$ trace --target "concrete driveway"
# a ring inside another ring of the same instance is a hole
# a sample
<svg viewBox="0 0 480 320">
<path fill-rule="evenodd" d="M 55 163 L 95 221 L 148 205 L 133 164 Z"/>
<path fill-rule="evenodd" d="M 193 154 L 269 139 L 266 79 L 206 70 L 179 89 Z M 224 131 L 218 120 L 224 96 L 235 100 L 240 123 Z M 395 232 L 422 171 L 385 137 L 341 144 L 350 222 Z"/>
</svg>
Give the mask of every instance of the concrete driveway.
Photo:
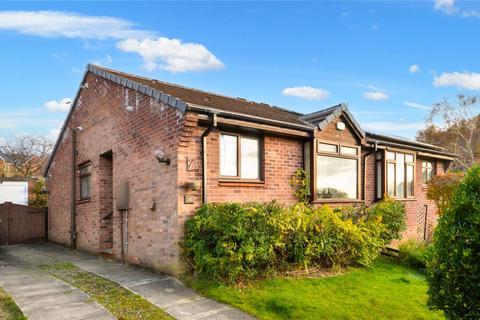
<svg viewBox="0 0 480 320">
<path fill-rule="evenodd" d="M 11 253 L 17 249 L 17 245 L 10 247 L 0 247 L 0 285 L 15 301 L 24 314 L 29 319 L 33 320 L 96 319 L 114 319 L 116 318 L 96 302 L 91 300 L 88 295 L 76 288 L 34 267 L 33 265 Z"/>
<path fill-rule="evenodd" d="M 214 320 L 250 320 L 254 318 L 237 309 L 201 296 L 191 289 L 186 287 L 176 278 L 156 273 L 149 270 L 133 266 L 127 266 L 78 251 L 72 251 L 63 247 L 49 243 L 42 244 L 18 245 L 2 249 L 7 258 L 2 258 L 2 252 L 0 252 L 0 286 L 12 296 L 22 310 L 29 310 L 28 304 L 21 301 L 22 296 L 17 294 L 16 286 L 22 286 L 21 282 L 15 284 L 12 278 L 16 278 L 12 273 L 10 277 L 10 282 L 3 280 L 3 274 L 8 275 L 8 272 L 21 272 L 20 268 L 26 268 L 40 277 L 39 271 L 33 271 L 31 266 L 36 265 L 55 262 L 69 262 L 80 268 L 113 281 L 125 288 L 143 297 L 175 318 L 183 320 L 209 319 Z M 67 286 L 71 290 L 80 291 L 49 275 L 42 275 L 47 279 L 48 277 Z M 104 319 L 108 314 L 98 315 L 91 319 Z M 56 319 L 58 318 L 32 318 L 24 311 L 30 319 Z M 91 303 L 96 307 L 103 308 L 95 303 Z M 74 319 L 60 317 L 59 319 Z M 75 318 L 75 319 L 87 319 L 89 318 Z"/>
</svg>

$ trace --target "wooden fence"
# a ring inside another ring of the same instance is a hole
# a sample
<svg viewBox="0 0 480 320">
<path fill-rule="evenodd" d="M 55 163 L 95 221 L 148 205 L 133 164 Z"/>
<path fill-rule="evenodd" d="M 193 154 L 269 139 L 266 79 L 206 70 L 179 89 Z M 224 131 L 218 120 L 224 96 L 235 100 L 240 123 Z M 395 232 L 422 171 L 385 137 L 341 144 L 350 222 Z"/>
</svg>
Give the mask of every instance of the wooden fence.
<svg viewBox="0 0 480 320">
<path fill-rule="evenodd" d="M 48 214 L 46 209 L 14 204 L 10 202 L 0 204 L 0 245 L 6 245 L 44 241 L 47 239 L 47 220 Z"/>
</svg>

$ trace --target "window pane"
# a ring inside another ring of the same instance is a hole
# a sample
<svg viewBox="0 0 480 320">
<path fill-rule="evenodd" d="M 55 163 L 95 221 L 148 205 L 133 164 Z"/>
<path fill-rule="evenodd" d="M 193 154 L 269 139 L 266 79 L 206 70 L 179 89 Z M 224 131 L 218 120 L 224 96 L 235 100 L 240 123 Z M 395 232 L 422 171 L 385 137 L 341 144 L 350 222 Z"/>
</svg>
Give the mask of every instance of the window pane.
<svg viewBox="0 0 480 320">
<path fill-rule="evenodd" d="M 81 194 L 80 196 L 82 199 L 91 197 L 90 196 L 90 176 L 86 176 L 81 178 Z"/>
<path fill-rule="evenodd" d="M 90 172 L 90 165 L 87 165 L 80 168 L 80 175 L 82 175 L 89 174 Z"/>
<path fill-rule="evenodd" d="M 259 140 L 256 138 L 251 138 L 241 137 L 241 178 L 252 179 L 259 179 Z"/>
<path fill-rule="evenodd" d="M 318 146 L 318 151 L 325 152 L 338 153 L 338 146 L 336 145 L 331 144 L 319 143 Z"/>
<path fill-rule="evenodd" d="M 406 174 L 407 182 L 407 196 L 413 196 L 414 194 L 414 166 L 412 165 L 407 165 L 407 170 Z"/>
<path fill-rule="evenodd" d="M 377 160 L 381 160 L 382 158 L 382 153 L 381 152 L 377 152 L 375 155 L 375 157 Z"/>
<path fill-rule="evenodd" d="M 396 172 L 394 163 L 388 163 L 387 166 L 387 186 L 388 184 L 387 191 L 389 196 L 395 196 L 395 174 Z"/>
<path fill-rule="evenodd" d="M 358 150 L 357 148 L 341 146 L 341 154 L 352 155 L 357 155 L 357 150 Z"/>
<path fill-rule="evenodd" d="M 318 198 L 346 198 L 357 199 L 357 159 L 346 159 L 323 156 L 317 156 L 317 175 L 316 180 L 317 186 L 317 194 Z"/>
<path fill-rule="evenodd" d="M 220 174 L 223 176 L 237 176 L 237 137 L 230 135 L 221 135 L 220 140 Z"/>
<path fill-rule="evenodd" d="M 381 161 L 377 161 L 376 164 L 376 194 L 377 198 L 382 198 L 382 163 Z"/>
<path fill-rule="evenodd" d="M 393 152 L 387 152 L 387 157 L 385 157 L 389 160 L 395 160 L 395 153 Z"/>
<path fill-rule="evenodd" d="M 405 189 L 404 191 L 405 185 L 405 175 L 404 154 L 398 153 L 397 153 L 396 157 L 397 161 L 396 172 L 396 197 L 400 198 L 404 198 L 405 196 Z"/>
<path fill-rule="evenodd" d="M 414 159 L 413 155 L 407 154 L 405 156 L 405 161 L 408 162 L 413 162 L 414 160 Z"/>
</svg>

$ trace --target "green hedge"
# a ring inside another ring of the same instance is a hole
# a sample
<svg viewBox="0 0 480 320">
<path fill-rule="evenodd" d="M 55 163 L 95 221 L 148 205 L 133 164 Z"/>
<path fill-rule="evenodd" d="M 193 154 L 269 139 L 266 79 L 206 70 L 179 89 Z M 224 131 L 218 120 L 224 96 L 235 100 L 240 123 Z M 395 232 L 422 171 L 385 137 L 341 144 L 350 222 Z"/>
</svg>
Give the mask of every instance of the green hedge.
<svg viewBox="0 0 480 320">
<path fill-rule="evenodd" d="M 443 310 L 448 319 L 480 319 L 480 166 L 476 165 L 467 172 L 465 177 L 454 192 L 451 200 L 446 207 L 440 218 L 434 234 L 433 248 L 427 259 L 427 279 L 429 286 L 429 305 L 434 308 Z"/>
<path fill-rule="evenodd" d="M 203 205 L 186 224 L 186 234 L 184 244 L 185 255 L 196 273 L 203 277 L 226 281 L 235 281 L 268 275 L 277 270 L 318 266 L 332 267 L 352 264 L 369 265 L 378 256 L 381 249 L 388 243 L 385 239 L 395 237 L 397 229 L 389 232 L 388 225 L 382 222 L 381 212 L 386 216 L 397 216 L 404 220 L 404 215 L 390 214 L 398 209 L 397 202 L 392 201 L 384 205 L 380 211 L 377 207 L 342 210 L 333 210 L 326 206 L 315 208 L 302 203 L 287 207 L 283 207 L 274 202 L 266 204 L 252 203 L 248 204 L 228 203 Z"/>
<path fill-rule="evenodd" d="M 429 250 L 431 246 L 425 242 L 412 240 L 409 240 L 404 242 L 399 245 L 399 257 L 402 261 L 411 266 L 420 270 L 424 270 L 426 266 L 427 256 Z"/>
</svg>

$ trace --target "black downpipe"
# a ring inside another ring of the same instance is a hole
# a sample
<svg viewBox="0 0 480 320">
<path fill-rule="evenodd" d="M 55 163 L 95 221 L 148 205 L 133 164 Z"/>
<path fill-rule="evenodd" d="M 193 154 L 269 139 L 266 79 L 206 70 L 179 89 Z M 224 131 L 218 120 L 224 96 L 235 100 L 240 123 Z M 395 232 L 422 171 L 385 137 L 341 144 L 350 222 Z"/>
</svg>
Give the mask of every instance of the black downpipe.
<svg viewBox="0 0 480 320">
<path fill-rule="evenodd" d="M 206 144 L 207 146 L 206 139 L 207 137 L 210 133 L 216 126 L 216 114 L 212 114 L 212 118 L 209 127 L 205 130 L 201 136 L 202 161 L 202 203 L 205 204 L 208 202 L 207 191 L 207 153 Z"/>
<path fill-rule="evenodd" d="M 76 130 L 72 128 L 72 160 L 71 175 L 72 175 L 71 179 L 72 183 L 71 188 L 72 193 L 71 194 L 71 228 L 70 232 L 71 238 L 71 250 L 76 250 L 76 164 L 77 160 L 76 145 Z"/>
</svg>

